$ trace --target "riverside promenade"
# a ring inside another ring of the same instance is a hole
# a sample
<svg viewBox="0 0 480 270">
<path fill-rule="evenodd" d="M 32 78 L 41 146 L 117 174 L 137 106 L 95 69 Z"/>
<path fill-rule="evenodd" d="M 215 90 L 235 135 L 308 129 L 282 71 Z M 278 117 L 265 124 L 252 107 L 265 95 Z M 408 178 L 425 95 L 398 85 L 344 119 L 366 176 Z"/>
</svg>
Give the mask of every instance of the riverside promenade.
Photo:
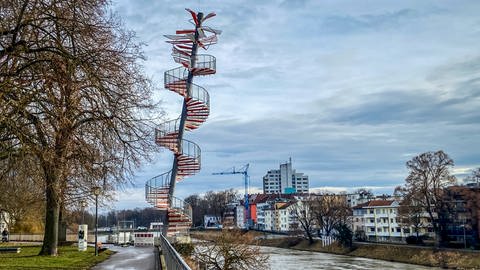
<svg viewBox="0 0 480 270">
<path fill-rule="evenodd" d="M 92 268 L 92 270 L 154 270 L 159 268 L 156 268 L 158 255 L 155 251 L 155 247 L 133 247 L 131 246 L 127 247 L 113 246 L 109 249 L 116 252 L 108 259 L 99 264 Z"/>
</svg>

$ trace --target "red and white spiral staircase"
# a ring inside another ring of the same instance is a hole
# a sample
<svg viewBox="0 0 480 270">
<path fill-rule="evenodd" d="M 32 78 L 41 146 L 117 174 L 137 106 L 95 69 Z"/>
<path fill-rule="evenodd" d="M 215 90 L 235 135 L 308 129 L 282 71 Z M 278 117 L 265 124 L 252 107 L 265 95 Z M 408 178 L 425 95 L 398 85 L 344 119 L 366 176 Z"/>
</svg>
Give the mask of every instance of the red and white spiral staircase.
<svg viewBox="0 0 480 270">
<path fill-rule="evenodd" d="M 216 73 L 216 60 L 214 56 L 206 54 L 197 54 L 198 48 L 207 50 L 210 45 L 216 44 L 217 36 L 222 32 L 203 25 L 204 21 L 214 16 L 213 12 L 205 16 L 201 13 L 196 13 L 186 8 L 192 17 L 191 21 L 195 29 L 177 30 L 175 35 L 164 35 L 173 46 L 172 55 L 175 62 L 182 66 L 164 72 L 164 84 L 165 88 L 180 95 L 184 101 L 181 115 L 176 119 L 171 120 L 159 125 L 155 131 L 155 139 L 157 144 L 168 149 L 174 153 L 173 169 L 147 181 L 145 188 L 147 202 L 151 204 L 158 209 L 167 211 L 168 221 L 167 236 L 174 236 L 187 233 L 192 224 L 192 211 L 189 204 L 174 196 L 175 184 L 186 177 L 196 174 L 201 169 L 201 151 L 199 146 L 194 142 L 184 139 L 184 131 L 191 131 L 197 129 L 208 118 L 210 110 L 209 93 L 202 87 L 193 83 L 194 77 L 199 76 L 211 75 Z"/>
</svg>

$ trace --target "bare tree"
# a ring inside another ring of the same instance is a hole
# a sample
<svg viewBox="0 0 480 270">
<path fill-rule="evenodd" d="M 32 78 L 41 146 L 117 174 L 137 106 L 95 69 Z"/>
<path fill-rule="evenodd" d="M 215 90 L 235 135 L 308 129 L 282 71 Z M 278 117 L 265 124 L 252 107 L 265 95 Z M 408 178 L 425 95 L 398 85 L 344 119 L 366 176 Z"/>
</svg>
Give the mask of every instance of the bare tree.
<svg viewBox="0 0 480 270">
<path fill-rule="evenodd" d="M 206 212 L 205 208 L 207 207 L 202 207 L 203 198 L 201 198 L 201 196 L 197 194 L 194 194 L 187 197 L 186 197 L 184 201 L 188 203 L 192 208 L 192 220 L 193 226 L 201 226 L 203 223 L 203 216 L 204 216 Z"/>
<path fill-rule="evenodd" d="M 313 236 L 315 231 L 318 227 L 316 218 L 313 212 L 315 206 L 315 202 L 312 197 L 308 197 L 303 200 L 297 202 L 294 207 L 293 210 L 294 215 L 300 226 L 300 227 L 309 241 L 310 244 L 313 244 Z"/>
<path fill-rule="evenodd" d="M 480 168 L 477 168 L 472 170 L 470 175 L 465 178 L 464 181 L 465 183 L 469 183 L 476 184 L 477 187 L 480 187 Z"/>
<path fill-rule="evenodd" d="M 332 235 L 333 231 L 337 228 L 342 225 L 348 225 L 350 217 L 352 216 L 352 211 L 347 202 L 346 197 L 342 195 L 328 194 L 321 194 L 314 197 L 312 204 L 312 213 L 316 220 L 316 224 L 318 224 L 318 228 L 323 231 L 326 236 Z"/>
<path fill-rule="evenodd" d="M 193 217 L 194 223 L 197 227 L 203 224 L 203 215 L 212 215 L 220 217 L 223 217 L 225 212 L 227 209 L 227 204 L 238 201 L 240 197 L 238 191 L 231 189 L 222 191 L 209 191 L 203 196 L 198 195 L 196 194 L 188 196 L 185 200 L 187 202 L 192 206 Z"/>
<path fill-rule="evenodd" d="M 443 200 L 444 189 L 448 186 L 456 183 L 456 178 L 450 174 L 449 169 L 454 166 L 454 161 L 443 151 L 440 150 L 435 152 L 426 152 L 415 157 L 405 164 L 410 171 L 406 179 L 406 183 L 402 189 L 404 193 L 404 198 L 414 198 L 417 206 L 427 213 L 432 224 L 434 230 L 437 235 L 437 244 L 446 241 L 443 236 L 444 234 L 440 232 L 445 230 L 443 222 L 448 207 L 447 202 Z"/>
<path fill-rule="evenodd" d="M 260 252 L 260 248 L 254 245 L 255 243 L 253 236 L 249 234 L 242 234 L 242 232 L 237 230 L 223 230 L 221 234 L 212 241 L 208 242 L 198 243 L 194 253 L 194 259 L 202 265 L 207 265 L 207 269 L 222 270 L 246 270 L 269 269 L 269 265 L 268 262 L 269 256 Z"/>
<path fill-rule="evenodd" d="M 150 86 L 138 62 L 142 57 L 139 45 L 135 43 L 133 33 L 123 30 L 120 21 L 106 12 L 107 1 L 101 0 L 69 1 L 52 1 L 44 0 L 34 1 L 1 1 L 0 42 L 0 83 L 2 90 L 0 97 L 0 108 L 3 114 L 0 118 L 0 158 L 8 160 L 15 156 L 33 156 L 42 177 L 46 202 L 45 236 L 40 254 L 57 255 L 58 225 L 61 210 L 76 200 L 89 195 L 93 186 L 101 186 L 105 194 L 114 189 L 116 184 L 125 183 L 143 158 L 147 158 L 154 145 L 151 135 L 153 124 L 147 112 L 154 108 L 150 98 Z"/>
<path fill-rule="evenodd" d="M 359 194 L 361 198 L 372 199 L 374 199 L 374 195 L 371 189 L 364 188 L 360 188 L 353 192 L 356 194 Z"/>
<path fill-rule="evenodd" d="M 417 241 L 419 241 L 419 233 L 421 228 L 428 224 L 425 223 L 426 219 L 425 215 L 426 213 L 423 207 L 416 202 L 420 200 L 415 198 L 414 196 L 419 194 L 409 194 L 409 196 L 405 197 L 400 204 L 397 215 L 399 222 L 402 227 L 409 228 L 413 227 L 416 233 Z M 406 193 L 406 191 L 402 190 L 402 187 L 397 187 L 394 194 L 399 194 Z"/>
<path fill-rule="evenodd" d="M 10 230 L 15 228 L 26 227 L 25 223 L 29 221 L 29 217 L 40 218 L 44 212 L 43 208 L 44 194 L 41 185 L 42 182 L 38 174 L 32 174 L 31 171 L 37 171 L 36 164 L 31 158 L 25 157 L 21 158 L 16 158 L 9 162 L 6 160 L 0 160 L 0 181 L 1 185 L 0 202 L 0 209 L 8 214 L 9 219 L 5 220 Z"/>
</svg>

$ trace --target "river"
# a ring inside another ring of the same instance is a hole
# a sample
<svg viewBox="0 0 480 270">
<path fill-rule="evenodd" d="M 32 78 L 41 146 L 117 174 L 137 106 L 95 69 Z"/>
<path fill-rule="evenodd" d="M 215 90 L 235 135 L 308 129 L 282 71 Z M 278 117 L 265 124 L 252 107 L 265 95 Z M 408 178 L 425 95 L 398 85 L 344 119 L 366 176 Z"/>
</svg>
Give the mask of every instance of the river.
<svg viewBox="0 0 480 270">
<path fill-rule="evenodd" d="M 427 267 L 415 265 L 391 262 L 379 260 L 330 254 L 295 250 L 270 247 L 261 247 L 262 252 L 270 255 L 270 266 L 271 270 L 312 270 L 327 269 L 331 270 L 370 269 L 385 269 L 406 270 L 441 269 L 439 268 Z"/>
</svg>

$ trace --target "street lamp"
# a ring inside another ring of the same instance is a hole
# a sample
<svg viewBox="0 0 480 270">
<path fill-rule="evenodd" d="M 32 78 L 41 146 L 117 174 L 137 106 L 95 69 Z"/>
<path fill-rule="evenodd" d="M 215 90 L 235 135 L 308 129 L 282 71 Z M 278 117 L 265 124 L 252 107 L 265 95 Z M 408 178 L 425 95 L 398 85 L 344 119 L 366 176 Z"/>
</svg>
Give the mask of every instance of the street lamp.
<svg viewBox="0 0 480 270">
<path fill-rule="evenodd" d="M 95 196 L 95 256 L 98 256 L 98 247 L 97 240 L 98 232 L 98 196 L 99 196 L 101 191 L 100 187 L 96 186 L 92 188 L 92 192 Z"/>
</svg>

